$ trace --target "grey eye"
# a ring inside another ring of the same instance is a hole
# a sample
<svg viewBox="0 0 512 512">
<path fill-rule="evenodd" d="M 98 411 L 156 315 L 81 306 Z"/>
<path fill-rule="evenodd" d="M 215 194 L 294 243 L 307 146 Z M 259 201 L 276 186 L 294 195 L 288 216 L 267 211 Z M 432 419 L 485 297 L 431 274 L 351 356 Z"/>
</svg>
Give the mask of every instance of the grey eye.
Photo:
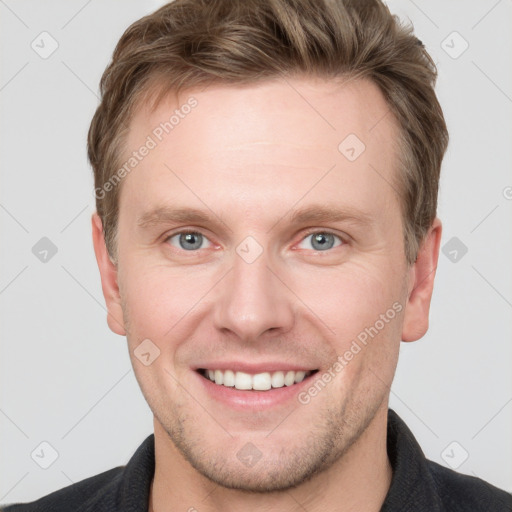
<svg viewBox="0 0 512 512">
<path fill-rule="evenodd" d="M 328 232 L 319 231 L 310 234 L 304 238 L 301 244 L 305 243 L 307 240 L 311 239 L 311 246 L 313 250 L 318 251 L 325 251 L 333 248 L 333 247 L 341 245 L 341 240 L 338 236 Z M 336 239 L 340 241 L 336 245 Z M 309 249 L 309 247 L 300 247 L 303 248 Z"/>
<path fill-rule="evenodd" d="M 183 250 L 192 251 L 203 248 L 203 244 L 207 242 L 207 238 L 200 233 L 196 232 L 185 232 L 179 233 L 169 237 L 169 241 L 173 246 Z"/>
</svg>

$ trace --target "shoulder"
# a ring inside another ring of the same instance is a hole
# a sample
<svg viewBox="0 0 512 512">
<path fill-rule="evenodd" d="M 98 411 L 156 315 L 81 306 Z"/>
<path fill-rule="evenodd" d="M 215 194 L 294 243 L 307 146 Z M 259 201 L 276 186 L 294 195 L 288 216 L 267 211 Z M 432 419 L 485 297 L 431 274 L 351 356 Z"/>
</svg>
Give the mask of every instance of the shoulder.
<svg viewBox="0 0 512 512">
<path fill-rule="evenodd" d="M 51 493 L 33 502 L 17 504 L 10 504 L 1 509 L 1 512 L 68 512 L 71 510 L 77 511 L 82 510 L 82 505 L 91 504 L 95 501 L 110 501 L 114 503 L 124 467 L 120 466 L 80 481 Z"/>
<path fill-rule="evenodd" d="M 21 503 L 6 505 L 0 512 L 125 512 L 129 510 L 147 510 L 151 482 L 154 474 L 155 463 L 154 442 L 154 434 L 150 434 L 140 445 L 125 466 L 119 466 L 80 481 L 50 494 L 30 503 Z"/>
<path fill-rule="evenodd" d="M 387 442 L 388 454 L 393 470 L 392 482 L 381 512 L 491 512 L 512 512 L 512 495 L 478 478 L 458 473 L 426 458 L 412 432 L 398 415 L 390 409 L 388 415 L 388 430 Z"/>
<path fill-rule="evenodd" d="M 476 512 L 480 511 L 507 512 L 512 512 L 512 495 L 478 478 L 458 473 L 429 460 L 427 463 L 428 467 L 436 486 L 440 500 L 447 511 L 454 512 Z"/>
</svg>

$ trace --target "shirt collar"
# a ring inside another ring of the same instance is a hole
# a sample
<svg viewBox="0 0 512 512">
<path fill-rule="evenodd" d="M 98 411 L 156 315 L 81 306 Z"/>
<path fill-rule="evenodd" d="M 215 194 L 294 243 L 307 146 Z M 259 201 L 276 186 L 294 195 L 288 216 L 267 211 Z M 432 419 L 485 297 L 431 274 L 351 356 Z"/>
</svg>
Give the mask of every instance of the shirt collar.
<svg viewBox="0 0 512 512">
<path fill-rule="evenodd" d="M 380 512 L 390 512 L 408 510 L 437 512 L 442 510 L 442 505 L 440 501 L 434 480 L 429 469 L 428 462 L 422 450 L 412 433 L 403 421 L 393 410 L 389 409 L 388 414 L 387 439 L 387 450 L 393 472 L 392 481 L 382 508 Z"/>
</svg>

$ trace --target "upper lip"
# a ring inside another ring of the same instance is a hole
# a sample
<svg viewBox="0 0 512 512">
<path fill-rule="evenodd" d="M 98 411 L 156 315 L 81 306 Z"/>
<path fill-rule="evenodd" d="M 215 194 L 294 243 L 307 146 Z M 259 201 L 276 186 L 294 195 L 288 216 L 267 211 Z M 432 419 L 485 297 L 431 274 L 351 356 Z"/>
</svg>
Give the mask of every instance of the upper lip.
<svg viewBox="0 0 512 512">
<path fill-rule="evenodd" d="M 204 369 L 215 370 L 219 370 L 223 371 L 228 370 L 238 371 L 250 374 L 255 374 L 267 372 L 286 371 L 305 371 L 305 372 L 317 369 L 318 368 L 308 365 L 296 364 L 288 362 L 283 362 L 273 361 L 257 363 L 252 363 L 236 361 L 211 361 L 195 365 L 194 370 Z"/>
</svg>

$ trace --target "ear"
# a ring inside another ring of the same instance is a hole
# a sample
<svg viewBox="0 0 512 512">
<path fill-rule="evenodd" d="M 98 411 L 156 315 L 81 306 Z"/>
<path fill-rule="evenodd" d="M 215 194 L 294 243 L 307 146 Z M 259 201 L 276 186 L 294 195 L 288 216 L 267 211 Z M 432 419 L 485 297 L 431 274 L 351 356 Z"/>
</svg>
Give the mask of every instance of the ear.
<svg viewBox="0 0 512 512">
<path fill-rule="evenodd" d="M 102 222 L 97 213 L 92 214 L 92 235 L 95 254 L 100 273 L 103 293 L 106 302 L 107 310 L 107 322 L 110 329 L 115 333 L 124 336 L 126 333 L 124 326 L 123 314 L 119 289 L 117 281 L 117 275 L 118 273 L 116 265 L 110 259 L 106 246 L 103 233 Z"/>
<path fill-rule="evenodd" d="M 408 291 L 408 297 L 405 310 L 403 327 L 402 332 L 402 340 L 408 342 L 417 340 L 424 336 L 428 329 L 429 321 L 429 312 L 439 254 L 442 230 L 442 225 L 440 220 L 436 216 L 418 252 L 417 258 L 415 262 L 410 268 L 409 272 Z"/>
</svg>

